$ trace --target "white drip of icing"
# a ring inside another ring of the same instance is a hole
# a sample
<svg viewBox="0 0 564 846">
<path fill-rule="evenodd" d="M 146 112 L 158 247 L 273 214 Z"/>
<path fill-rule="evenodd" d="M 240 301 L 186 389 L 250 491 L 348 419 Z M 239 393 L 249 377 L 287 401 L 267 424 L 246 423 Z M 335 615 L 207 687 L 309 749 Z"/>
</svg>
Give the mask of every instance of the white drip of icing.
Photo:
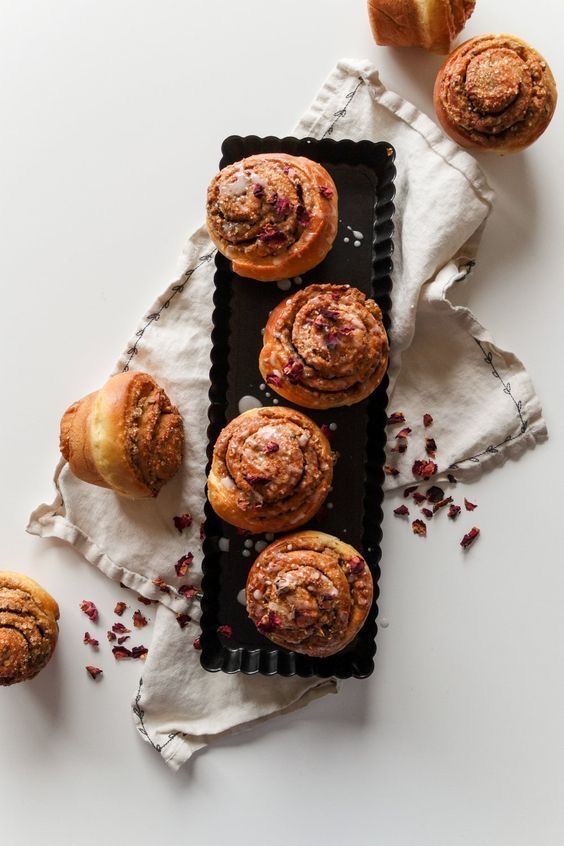
<svg viewBox="0 0 564 846">
<path fill-rule="evenodd" d="M 230 543 L 229 539 L 224 537 L 221 537 L 218 542 L 218 544 L 220 551 L 224 552 L 228 552 L 229 551 Z"/>
<path fill-rule="evenodd" d="M 238 592 L 237 596 L 237 600 L 241 605 L 246 606 L 246 594 L 245 587 Z"/>
<path fill-rule="evenodd" d="M 254 544 L 255 551 L 260 553 L 263 550 L 268 546 L 268 542 L 259 540 Z"/>
<path fill-rule="evenodd" d="M 241 170 L 237 171 L 234 179 L 229 182 L 222 185 L 221 188 L 221 193 L 225 196 L 240 196 L 246 192 L 248 184 L 248 176 L 242 168 Z"/>
<path fill-rule="evenodd" d="M 352 227 L 347 225 L 347 229 L 351 232 L 355 239 L 362 241 L 364 237 L 364 234 L 360 231 L 352 229 Z"/>
<path fill-rule="evenodd" d="M 253 541 L 249 539 L 246 539 L 244 542 L 244 547 L 248 549 L 252 548 L 253 544 Z"/>
<path fill-rule="evenodd" d="M 278 288 L 283 291 L 287 291 L 290 290 L 292 284 L 290 279 L 283 279 L 281 280 L 280 280 L 276 283 Z"/>
<path fill-rule="evenodd" d="M 238 405 L 239 413 L 243 413 L 253 409 L 262 407 L 262 402 L 257 398 L 253 396 L 249 395 L 244 395 L 239 401 Z"/>
<path fill-rule="evenodd" d="M 224 488 L 228 490 L 232 490 L 236 487 L 235 483 L 231 477 L 230 476 L 226 476 L 221 478 L 221 483 Z"/>
</svg>

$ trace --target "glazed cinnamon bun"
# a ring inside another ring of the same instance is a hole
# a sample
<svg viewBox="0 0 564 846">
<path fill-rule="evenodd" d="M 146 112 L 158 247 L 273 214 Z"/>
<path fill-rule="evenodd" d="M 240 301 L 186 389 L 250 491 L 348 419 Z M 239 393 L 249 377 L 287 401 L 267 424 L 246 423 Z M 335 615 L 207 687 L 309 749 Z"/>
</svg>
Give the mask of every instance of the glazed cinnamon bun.
<svg viewBox="0 0 564 846">
<path fill-rule="evenodd" d="M 215 444 L 211 469 L 208 479 L 208 498 L 215 511 L 223 520 L 237 527 L 254 533 L 287 531 L 307 523 L 320 508 L 330 489 L 333 472 L 333 455 L 327 439 L 316 424 L 300 412 L 281 407 L 263 407 L 245 412 L 230 422 L 222 431 Z"/>
<path fill-rule="evenodd" d="M 60 449 L 74 475 L 86 482 L 114 490 L 118 494 L 131 498 L 155 497 L 165 483 L 175 475 L 182 461 L 184 434 L 182 418 L 165 393 L 149 375 L 141 372 L 125 372 L 111 377 L 102 388 L 71 405 L 62 418 L 60 429 Z"/>
<path fill-rule="evenodd" d="M 409 47 L 414 46 L 421 47 L 439 53 L 448 53 L 451 42 L 461 31 L 474 10 L 476 0 L 368 0 L 368 9 L 372 29 L 376 42 L 381 45 Z"/>
<path fill-rule="evenodd" d="M 6 686 L 31 679 L 40 672 L 50 659 L 57 643 L 59 610 L 57 603 L 43 588 L 32 579 L 18 573 L 3 571 L 0 575 L 0 686 Z"/>
<path fill-rule="evenodd" d="M 315 531 L 304 531 L 287 536 L 274 542 L 261 552 L 251 567 L 246 584 L 246 601 L 248 614 L 260 632 L 279 646 L 314 657 L 325 657 L 339 652 L 353 640 L 365 622 L 373 600 L 373 581 L 369 568 L 362 557 L 353 547 L 330 535 Z"/>
<path fill-rule="evenodd" d="M 324 409 L 355 404 L 370 395 L 380 383 L 386 371 L 388 362 L 388 340 L 378 305 L 358 290 L 347 285 L 313 284 L 301 290 L 279 304 L 270 315 L 265 329 L 263 346 L 259 359 L 259 367 L 264 380 L 279 394 L 294 403 L 309 408 Z"/>
<path fill-rule="evenodd" d="M 544 58 L 528 44 L 511 35 L 484 35 L 465 42 L 450 55 L 438 74 L 434 90 L 434 102 L 438 118 L 444 129 L 456 142 L 465 147 L 504 153 L 519 151 L 530 145 L 545 131 L 553 116 L 557 100 L 556 82 Z"/>
<path fill-rule="evenodd" d="M 336 187 L 329 173 L 319 164 L 309 159 L 280 153 L 253 155 L 226 167 L 215 176 L 208 189 L 207 206 L 207 225 L 210 236 L 220 252 L 231 260 L 234 272 L 242 276 L 261 281 L 274 281 L 301 274 L 319 264 L 330 250 L 336 235 L 338 223 Z"/>
</svg>

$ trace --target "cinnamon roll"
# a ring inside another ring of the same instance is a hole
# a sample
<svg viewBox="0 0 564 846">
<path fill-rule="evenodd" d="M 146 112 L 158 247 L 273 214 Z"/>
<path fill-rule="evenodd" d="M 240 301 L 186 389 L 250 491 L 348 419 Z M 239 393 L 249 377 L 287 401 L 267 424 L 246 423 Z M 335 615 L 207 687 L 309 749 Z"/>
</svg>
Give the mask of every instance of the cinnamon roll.
<svg viewBox="0 0 564 846">
<path fill-rule="evenodd" d="M 328 441 L 316 424 L 300 412 L 281 407 L 263 407 L 245 412 L 230 422 L 220 434 L 214 448 L 211 470 L 208 479 L 208 498 L 216 513 L 225 521 L 237 527 L 254 533 L 285 531 L 303 525 L 315 515 L 329 492 L 333 473 L 333 455 Z"/>
<path fill-rule="evenodd" d="M 40 672 L 50 659 L 57 643 L 59 610 L 57 603 L 42 587 L 29 577 L 14 572 L 2 571 L 0 575 L 0 686 L 6 686 L 31 679 Z"/>
<path fill-rule="evenodd" d="M 388 341 L 379 306 L 358 290 L 347 285 L 313 284 L 301 290 L 279 304 L 271 313 L 265 329 L 263 346 L 259 359 L 259 367 L 264 380 L 279 394 L 294 403 L 309 408 L 322 409 L 355 404 L 370 395 L 380 383 L 386 371 L 388 362 Z"/>
<path fill-rule="evenodd" d="M 544 58 L 528 44 L 511 35 L 484 35 L 465 42 L 450 55 L 438 74 L 434 90 L 434 102 L 438 118 L 444 129 L 456 142 L 465 147 L 501 153 L 519 151 L 533 143 L 546 129 L 553 116 L 557 100 L 556 82 Z"/>
<path fill-rule="evenodd" d="M 417 46 L 439 53 L 448 53 L 451 42 L 462 30 L 474 9 L 476 0 L 368 0 L 368 7 L 371 26 L 376 42 L 381 45 L 406 47 Z"/>
<path fill-rule="evenodd" d="M 366 562 L 354 548 L 333 536 L 315 531 L 304 531 L 284 537 L 274 542 L 261 552 L 251 567 L 246 584 L 246 601 L 248 614 L 260 632 L 279 646 L 314 657 L 325 657 L 339 652 L 353 640 L 365 622 L 373 600 L 373 580 Z"/>
<path fill-rule="evenodd" d="M 322 261 L 332 246 L 338 227 L 337 191 L 331 176 L 321 165 L 309 159 L 280 153 L 253 155 L 226 167 L 215 176 L 208 189 L 207 208 L 207 225 L 210 236 L 220 252 L 230 259 L 235 273 L 260 281 L 274 281 L 302 274 Z"/>
<path fill-rule="evenodd" d="M 111 377 L 102 388 L 71 405 L 62 418 L 60 429 L 60 449 L 75 476 L 86 482 L 114 490 L 118 494 L 131 498 L 155 497 L 165 483 L 175 475 L 182 461 L 184 434 L 182 418 L 165 393 L 149 375 L 139 372 L 125 372 Z"/>
</svg>

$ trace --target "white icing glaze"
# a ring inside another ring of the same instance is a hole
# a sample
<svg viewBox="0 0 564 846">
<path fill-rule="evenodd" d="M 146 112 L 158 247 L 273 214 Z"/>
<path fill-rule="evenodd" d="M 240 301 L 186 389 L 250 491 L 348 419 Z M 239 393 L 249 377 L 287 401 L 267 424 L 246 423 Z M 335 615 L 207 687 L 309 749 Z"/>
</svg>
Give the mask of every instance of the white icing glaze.
<svg viewBox="0 0 564 846">
<path fill-rule="evenodd" d="M 220 551 L 224 552 L 228 552 L 229 551 L 230 543 L 229 539 L 224 537 L 221 537 L 218 542 L 218 544 Z"/>
<path fill-rule="evenodd" d="M 241 170 L 237 171 L 234 179 L 227 183 L 221 185 L 221 193 L 226 196 L 240 196 L 246 192 L 248 184 L 248 176 L 242 168 Z"/>
<path fill-rule="evenodd" d="M 244 395 L 239 401 L 238 405 L 239 413 L 243 413 L 253 409 L 262 407 L 262 402 L 257 398 L 253 396 L 249 395 Z"/>
<path fill-rule="evenodd" d="M 351 226 L 347 226 L 347 227 L 351 232 L 355 239 L 362 241 L 364 237 L 364 235 L 361 231 L 355 230 L 353 230 Z"/>
<path fill-rule="evenodd" d="M 355 240 L 353 245 L 356 249 L 357 248 L 361 246 L 361 241 L 359 240 Z"/>
<path fill-rule="evenodd" d="M 237 600 L 241 605 L 246 606 L 246 592 L 244 587 L 243 589 L 241 589 L 237 595 Z"/>
<path fill-rule="evenodd" d="M 299 436 L 298 441 L 299 444 L 301 448 L 304 448 L 308 443 L 310 439 L 310 433 L 308 432 L 304 432 Z"/>
<path fill-rule="evenodd" d="M 347 244 L 350 242 L 350 238 L 348 237 L 344 237 L 344 243 L 348 243 Z"/>
<path fill-rule="evenodd" d="M 236 487 L 235 483 L 231 477 L 230 476 L 226 476 L 221 478 L 221 483 L 224 488 L 228 490 L 232 490 Z"/>
<path fill-rule="evenodd" d="M 255 590 L 253 593 L 253 598 L 258 601 L 258 600 L 262 599 L 263 595 L 261 591 L 259 589 L 255 589 Z"/>
<path fill-rule="evenodd" d="M 337 429 L 338 428 L 336 423 L 334 422 L 333 422 L 329 424 L 329 429 L 332 431 L 336 431 Z"/>
</svg>

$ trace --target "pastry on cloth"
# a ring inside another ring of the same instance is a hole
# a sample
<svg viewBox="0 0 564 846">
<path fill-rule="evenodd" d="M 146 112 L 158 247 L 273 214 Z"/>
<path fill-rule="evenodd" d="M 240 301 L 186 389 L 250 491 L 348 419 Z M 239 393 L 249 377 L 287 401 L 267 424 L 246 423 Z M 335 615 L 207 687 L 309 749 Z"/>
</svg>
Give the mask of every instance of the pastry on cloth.
<svg viewBox="0 0 564 846">
<path fill-rule="evenodd" d="M 252 565 L 246 584 L 246 601 L 248 614 L 260 632 L 279 646 L 314 657 L 325 657 L 341 651 L 354 639 L 366 620 L 373 598 L 373 581 L 369 568 L 363 558 L 353 547 L 333 536 L 317 531 L 303 531 L 278 539 L 262 551 Z"/>
<path fill-rule="evenodd" d="M 155 497 L 163 485 L 173 477 L 181 465 L 184 440 L 183 419 L 164 391 L 147 373 L 129 371 L 112 376 L 101 389 L 72 404 L 62 418 L 60 428 L 60 449 L 74 475 L 84 481 L 110 489 L 123 496 L 131 498 Z"/>
<path fill-rule="evenodd" d="M 338 200 L 336 187 L 329 173 L 319 164 L 307 158 L 278 153 L 253 155 L 224 168 L 213 179 L 208 189 L 207 204 L 207 225 L 210 237 L 221 253 L 231 260 L 233 271 L 241 276 L 261 281 L 275 281 L 302 274 L 319 264 L 329 252 L 336 235 L 338 224 Z"/>
<path fill-rule="evenodd" d="M 381 45 L 409 47 L 413 46 L 422 47 L 433 52 L 445 54 L 449 52 L 451 41 L 461 32 L 474 9 L 476 0 L 369 0 L 368 7 L 371 26 L 376 42 Z"/>
<path fill-rule="evenodd" d="M 0 686 L 6 686 L 31 679 L 39 673 L 51 658 L 57 644 L 59 609 L 57 603 L 36 581 L 22 574 L 6 571 L 0 571 Z"/>
<path fill-rule="evenodd" d="M 445 131 L 460 145 L 468 148 L 505 153 L 519 151 L 533 143 L 545 131 L 551 120 L 557 103 L 557 90 L 553 74 L 543 57 L 527 43 L 511 35 L 484 35 L 465 42 L 448 57 L 437 77 L 434 90 L 434 102 L 437 116 Z"/>
<path fill-rule="evenodd" d="M 328 494 L 332 482 L 334 458 L 328 440 L 315 423 L 300 412 L 285 407 L 264 407 L 244 412 L 228 424 L 219 435 L 214 448 L 211 470 L 208 479 L 208 498 L 216 513 L 229 524 L 253 533 L 288 531 L 306 523 L 316 514 Z"/>
<path fill-rule="evenodd" d="M 312 284 L 280 302 L 272 312 L 266 324 L 259 366 L 263 378 L 274 391 L 297 405 L 315 409 L 324 409 L 357 403 L 369 396 L 381 382 L 387 368 L 389 347 L 380 309 L 377 304 L 357 289 L 346 285 Z"/>
</svg>

